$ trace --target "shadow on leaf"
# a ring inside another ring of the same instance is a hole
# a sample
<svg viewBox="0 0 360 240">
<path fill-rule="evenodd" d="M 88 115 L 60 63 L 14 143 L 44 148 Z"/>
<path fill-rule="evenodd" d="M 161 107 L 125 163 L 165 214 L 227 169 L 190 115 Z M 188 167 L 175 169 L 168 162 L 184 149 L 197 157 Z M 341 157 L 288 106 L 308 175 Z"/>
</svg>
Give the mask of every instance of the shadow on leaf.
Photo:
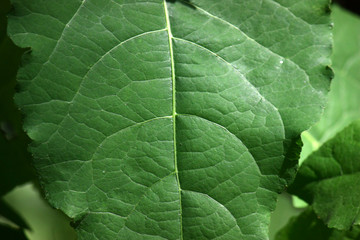
<svg viewBox="0 0 360 240">
<path fill-rule="evenodd" d="M 165 1 L 173 3 L 178 2 L 182 4 L 187 6 L 188 7 L 193 8 L 191 9 L 196 9 L 196 7 L 192 4 L 191 0 L 167 0 Z"/>
</svg>

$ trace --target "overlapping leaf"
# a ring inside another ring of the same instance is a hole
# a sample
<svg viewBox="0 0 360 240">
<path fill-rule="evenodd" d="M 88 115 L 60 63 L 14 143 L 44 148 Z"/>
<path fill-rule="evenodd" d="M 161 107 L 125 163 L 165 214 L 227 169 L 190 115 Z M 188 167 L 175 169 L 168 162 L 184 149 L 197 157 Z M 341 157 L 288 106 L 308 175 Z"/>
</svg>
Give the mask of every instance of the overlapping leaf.
<svg viewBox="0 0 360 240">
<path fill-rule="evenodd" d="M 331 89 L 329 95 L 329 101 L 325 109 L 324 114 L 318 123 L 309 130 L 303 133 L 302 138 L 304 145 L 301 154 L 300 163 L 304 161 L 312 152 L 316 150 L 324 143 L 344 128 L 354 120 L 360 118 L 360 108 L 359 104 L 360 100 L 360 33 L 359 27 L 360 23 L 359 17 L 355 16 L 335 4 L 332 10 L 332 18 L 334 22 L 334 51 L 332 57 L 332 67 L 335 72 L 335 77 L 331 85 Z M 300 206 L 304 204 L 295 199 L 294 204 Z"/>
<path fill-rule="evenodd" d="M 360 227 L 356 226 L 352 229 L 348 231 L 342 231 L 335 229 L 331 229 L 326 226 L 323 221 L 316 216 L 311 207 L 310 207 L 297 217 L 292 218 L 286 226 L 276 235 L 275 240 L 300 240 L 304 239 L 313 240 L 356 240 L 360 239 Z"/>
<path fill-rule="evenodd" d="M 190 2 L 150 0 L 20 1 L 14 0 L 15 13 L 11 18 L 9 31 L 14 41 L 21 46 L 32 46 L 32 52 L 18 76 L 21 92 L 17 96 L 18 103 L 26 115 L 25 129 L 33 140 L 32 151 L 36 158 L 35 163 L 50 202 L 76 220 L 80 239 L 266 239 L 269 215 L 275 204 L 276 194 L 284 188 L 287 180 L 291 179 L 299 150 L 297 142 L 299 133 L 313 124 L 322 112 L 331 74 L 328 68 L 331 45 L 330 25 L 327 0 L 307 1 L 255 1 L 239 0 L 235 1 L 195 0 Z"/>
<path fill-rule="evenodd" d="M 22 129 L 21 115 L 14 103 L 13 96 L 15 92 L 15 75 L 20 62 L 21 55 L 24 50 L 20 49 L 14 45 L 6 35 L 6 18 L 5 14 L 11 9 L 8 1 L 3 1 L 0 5 L 0 197 L 19 184 L 21 184 L 32 179 L 33 177 L 32 170 L 30 166 L 30 155 L 27 151 L 28 138 Z"/>
<path fill-rule="evenodd" d="M 305 151 L 302 152 L 302 159 L 305 159 L 309 154 L 336 134 L 353 121 L 360 118 L 360 108 L 359 104 L 360 100 L 360 31 L 359 27 L 360 23 L 360 18 L 350 13 L 334 4 L 332 12 L 332 18 L 334 22 L 334 49 L 332 57 L 332 67 L 335 73 L 335 77 L 331 85 L 331 89 L 329 95 L 329 102 L 320 121 L 308 131 L 305 134 L 303 138 Z"/>
<path fill-rule="evenodd" d="M 303 163 L 294 182 L 289 191 L 299 196 L 303 199 L 312 204 L 315 212 L 328 226 L 344 230 L 349 230 L 352 226 L 360 224 L 360 216 L 359 212 L 360 206 L 360 194 L 359 190 L 360 176 L 360 157 L 359 153 L 360 145 L 360 120 L 357 120 L 323 145 L 319 150 L 310 155 Z"/>
<path fill-rule="evenodd" d="M 307 149 L 303 157 L 310 154 L 314 150 L 311 146 L 313 141 L 316 145 L 320 145 L 328 140 L 352 121 L 360 117 L 360 108 L 359 104 L 360 100 L 360 54 L 360 32 L 358 27 L 360 23 L 360 19 L 348 12 L 335 5 L 333 8 L 334 32 L 334 53 L 332 57 L 333 61 L 333 67 L 335 71 L 335 78 L 332 84 L 329 96 L 329 103 L 320 122 L 310 129 L 307 135 L 311 137 L 312 141 L 305 141 L 304 147 Z M 349 209 L 339 216 L 333 216 L 333 218 L 340 218 L 336 220 L 347 224 L 335 224 L 339 228 L 347 228 L 352 225 L 353 216 L 348 219 L 343 219 Z M 347 145 L 351 143 L 337 141 L 339 147 L 344 145 L 344 157 L 352 158 L 352 156 L 347 156 Z M 321 167 L 316 167 L 316 171 L 321 171 L 327 169 L 325 160 Z M 298 190 L 293 189 L 302 196 L 305 195 L 300 190 L 303 186 L 298 185 Z M 351 186 L 345 186 L 345 196 L 348 195 Z M 310 202 L 314 194 L 313 191 L 306 199 Z M 332 191 L 333 186 L 329 186 L 328 191 Z M 310 158 L 315 159 L 318 154 L 316 154 Z M 349 182 L 350 185 L 356 184 L 355 182 Z M 338 188 L 334 192 L 340 193 Z M 338 195 L 334 203 L 339 200 Z M 330 161 L 328 168 L 333 164 Z M 354 191 L 354 196 L 356 195 L 358 191 Z M 328 221 L 323 214 L 324 220 Z M 299 180 L 297 184 L 302 184 Z M 303 182 L 305 185 L 309 182 Z M 359 206 L 355 202 L 355 206 Z M 331 202 L 333 200 L 327 199 Z"/>
</svg>

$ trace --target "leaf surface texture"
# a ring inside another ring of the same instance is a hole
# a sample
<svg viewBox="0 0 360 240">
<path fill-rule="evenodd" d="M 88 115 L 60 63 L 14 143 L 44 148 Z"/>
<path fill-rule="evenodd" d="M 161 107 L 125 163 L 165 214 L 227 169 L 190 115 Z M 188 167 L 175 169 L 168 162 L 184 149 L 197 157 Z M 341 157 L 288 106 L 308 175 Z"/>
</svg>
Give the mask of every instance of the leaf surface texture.
<svg viewBox="0 0 360 240">
<path fill-rule="evenodd" d="M 360 240 L 360 229 L 358 225 L 348 231 L 342 231 L 332 228 L 328 228 L 321 219 L 318 218 L 311 207 L 309 207 L 302 213 L 298 216 L 291 219 L 286 226 L 277 233 L 275 240 L 300 240 L 305 238 L 311 240 Z"/>
<path fill-rule="evenodd" d="M 289 192 L 294 193 L 312 205 L 316 214 L 330 227 L 342 230 L 348 230 L 355 225 L 360 225 L 359 205 L 360 199 L 358 188 L 360 181 L 360 161 L 359 157 L 360 139 L 360 120 L 356 120 L 333 138 L 320 147 L 319 150 L 310 155 L 301 166 L 294 182 L 289 189 Z"/>
<path fill-rule="evenodd" d="M 329 24 L 328 1 L 323 0 L 311 1 L 234 1 L 196 0 L 189 2 L 177 1 L 143 0 L 27 1 L 14 0 L 15 13 L 10 18 L 9 31 L 13 40 L 20 46 L 32 46 L 32 52 L 18 75 L 21 90 L 16 99 L 26 116 L 25 129 L 33 141 L 32 151 L 36 158 L 35 163 L 50 202 L 76 220 L 80 239 L 266 239 L 270 212 L 274 209 L 277 195 L 292 177 L 300 147 L 297 143 L 300 132 L 314 123 L 321 114 L 332 73 L 327 67 L 331 50 L 331 28 Z"/>
<path fill-rule="evenodd" d="M 360 118 L 360 109 L 359 105 L 360 99 L 360 36 L 360 31 L 358 26 L 360 25 L 360 18 L 350 13 L 335 4 L 332 8 L 332 18 L 334 22 L 334 49 L 332 57 L 332 67 L 335 73 L 335 77 L 332 81 L 328 102 L 323 115 L 318 123 L 305 133 L 303 137 L 305 151 L 301 153 L 303 161 L 312 151 L 316 150 L 324 143 L 333 137 L 353 121 Z"/>
</svg>

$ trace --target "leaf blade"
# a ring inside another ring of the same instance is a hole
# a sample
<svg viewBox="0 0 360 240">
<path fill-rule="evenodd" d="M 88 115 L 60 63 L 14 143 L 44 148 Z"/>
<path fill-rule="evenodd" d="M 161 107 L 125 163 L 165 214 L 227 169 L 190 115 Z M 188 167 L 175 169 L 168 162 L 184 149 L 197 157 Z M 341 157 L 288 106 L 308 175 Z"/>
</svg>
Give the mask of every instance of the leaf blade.
<svg viewBox="0 0 360 240">
<path fill-rule="evenodd" d="M 281 230 L 277 234 L 275 239 L 280 240 L 293 239 L 291 240 L 303 239 L 306 235 L 306 238 L 312 240 L 312 239 L 337 240 L 354 240 L 359 239 L 359 228 L 360 227 L 356 226 L 349 231 L 340 231 L 335 229 L 327 228 L 321 219 L 318 218 L 311 207 L 309 207 L 302 213 L 298 216 L 291 219 L 289 223 Z"/>
<path fill-rule="evenodd" d="M 288 190 L 312 204 L 315 212 L 329 227 L 344 230 L 348 230 L 354 225 L 359 225 L 359 204 L 357 204 L 359 197 L 356 184 L 359 180 L 359 170 L 358 157 L 360 124 L 359 119 L 351 124 L 333 138 L 327 142 L 317 151 L 312 154 L 303 163 L 295 180 L 293 185 Z"/>
<path fill-rule="evenodd" d="M 102 233 L 112 238 L 187 239 L 194 237 L 259 239 L 266 238 L 270 212 L 275 206 L 276 196 L 291 178 L 299 146 L 295 144 L 300 131 L 308 127 L 320 114 L 328 84 L 327 58 L 315 58 L 321 63 L 308 69 L 313 73 L 306 73 L 289 57 L 281 56 L 259 39 L 254 40 L 257 33 L 242 31 L 233 26 L 241 25 L 234 16 L 215 17 L 219 9 L 229 10 L 229 6 L 240 12 L 240 7 L 234 4 L 221 8 L 206 9 L 211 5 L 216 7 L 216 2 L 192 1 L 190 5 L 183 2 L 149 1 L 75 1 L 56 3 L 45 3 L 46 7 L 36 6 L 35 1 L 24 3 L 17 1 L 18 16 L 29 15 L 32 20 L 41 22 L 51 18 L 51 23 L 35 30 L 36 34 L 32 34 L 33 24 L 18 17 L 12 17 L 11 34 L 18 44 L 33 45 L 31 59 L 18 76 L 23 88 L 16 98 L 28 118 L 24 127 L 34 142 L 32 150 L 37 157 L 36 163 L 51 204 L 64 211 L 78 222 L 77 228 L 81 239 L 101 239 Z M 319 11 L 325 20 L 315 27 L 318 33 L 327 33 L 319 40 L 325 47 L 315 53 L 329 55 L 330 47 L 327 12 Z M 292 19 L 292 26 L 298 26 L 298 18 L 271 0 L 260 9 L 280 10 L 282 17 Z M 224 55 L 217 45 L 239 45 L 229 41 L 233 35 L 249 44 L 233 51 L 226 50 Z M 181 28 L 183 21 L 192 21 L 186 27 L 194 26 L 199 33 L 199 41 L 189 38 Z M 298 92 L 303 88 L 307 88 L 297 99 L 289 101 L 285 99 L 286 94 Z M 214 226 L 214 221 L 222 221 L 213 214 L 222 216 L 232 228 L 226 230 L 226 224 Z M 244 61 L 237 62 L 235 58 L 247 48 Z M 207 209 L 210 216 L 194 210 L 194 206 Z M 282 77 L 272 87 L 268 86 L 279 73 Z M 267 22 L 268 16 L 262 13 L 259 20 Z M 36 41 L 38 35 L 43 35 L 41 46 Z M 208 39 L 212 44 L 204 46 L 202 39 Z M 269 42 L 276 39 L 266 33 Z M 305 117 L 303 121 L 293 121 L 301 116 Z M 169 219 L 161 219 L 160 211 Z M 61 11 L 65 11 L 61 18 L 56 17 Z M 228 30 L 230 35 L 217 34 Z M 210 206 L 215 206 L 216 211 L 211 211 Z M 322 7 L 328 1 L 320 1 Z M 208 22 L 211 30 L 206 32 Z M 301 77 L 295 77 L 300 71 Z"/>
</svg>

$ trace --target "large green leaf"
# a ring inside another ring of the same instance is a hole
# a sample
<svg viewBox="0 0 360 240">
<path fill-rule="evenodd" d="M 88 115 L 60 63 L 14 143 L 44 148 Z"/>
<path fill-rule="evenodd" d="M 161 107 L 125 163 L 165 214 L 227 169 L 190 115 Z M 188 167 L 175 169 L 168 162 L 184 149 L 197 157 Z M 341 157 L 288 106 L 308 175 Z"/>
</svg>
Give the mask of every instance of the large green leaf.
<svg viewBox="0 0 360 240">
<path fill-rule="evenodd" d="M 32 152 L 36 158 L 35 163 L 50 203 L 75 219 L 80 239 L 266 239 L 270 213 L 274 208 L 277 195 L 292 177 L 299 152 L 298 135 L 316 121 L 321 114 L 332 73 L 327 67 L 331 50 L 331 28 L 327 0 L 286 1 L 258 0 L 194 0 L 190 3 L 181 1 L 141 0 L 53 0 L 49 1 L 31 0 L 24 1 L 14 0 L 15 13 L 10 19 L 9 32 L 13 40 L 20 46 L 31 46 L 32 50 L 18 76 L 21 90 L 16 99 L 26 116 L 25 129 L 33 141 Z"/>
<path fill-rule="evenodd" d="M 332 16 L 334 23 L 334 48 L 332 58 L 332 67 L 335 73 L 335 77 L 331 85 L 331 89 L 329 95 L 329 102 L 320 121 L 308 131 L 304 133 L 303 138 L 305 151 L 301 152 L 303 161 L 310 153 L 318 148 L 322 144 L 331 138 L 349 124 L 360 117 L 360 50 L 360 18 L 350 13 L 334 4 Z"/>
<path fill-rule="evenodd" d="M 293 193 L 312 204 L 316 214 L 331 227 L 347 230 L 354 225 L 360 225 L 360 216 L 359 212 L 360 206 L 360 194 L 359 190 L 360 178 L 360 157 L 359 153 L 360 145 L 360 120 L 357 120 L 334 137 L 307 158 L 302 165 L 294 182 L 289 189 L 289 192 Z"/>
<path fill-rule="evenodd" d="M 341 230 L 327 228 L 323 221 L 316 216 L 311 207 L 310 207 L 297 217 L 292 218 L 286 226 L 276 234 L 275 240 L 301 240 L 305 239 L 310 240 L 360 240 L 360 229 L 359 225 L 348 231 L 339 231 Z"/>
</svg>

